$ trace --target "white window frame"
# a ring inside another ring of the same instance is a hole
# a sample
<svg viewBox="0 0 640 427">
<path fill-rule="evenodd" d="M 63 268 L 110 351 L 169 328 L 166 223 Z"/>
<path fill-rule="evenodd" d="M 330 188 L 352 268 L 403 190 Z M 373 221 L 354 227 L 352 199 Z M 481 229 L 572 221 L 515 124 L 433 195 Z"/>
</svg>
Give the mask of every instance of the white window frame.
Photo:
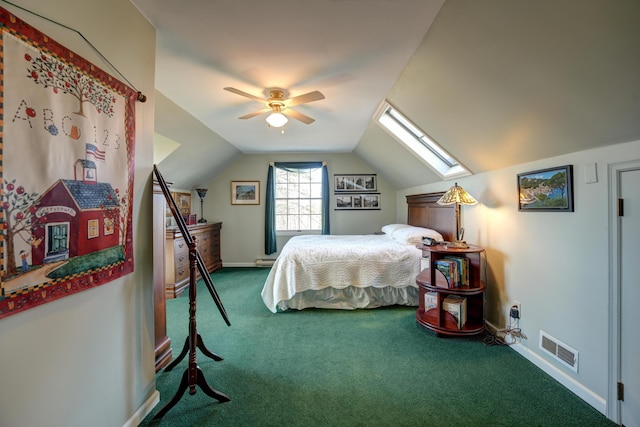
<svg viewBox="0 0 640 427">
<path fill-rule="evenodd" d="M 274 166 L 275 180 L 274 179 L 275 194 L 275 201 L 274 199 L 276 222 L 276 234 L 280 236 L 290 236 L 304 234 L 322 234 L 322 205 L 321 207 L 319 216 L 320 218 L 319 229 L 300 229 L 296 230 L 292 229 L 278 229 L 277 225 L 278 223 L 278 207 L 277 209 L 278 200 L 283 200 L 283 198 L 278 198 L 278 180 L 277 176 L 279 168 L 276 166 Z M 322 187 L 321 188 L 319 197 L 310 197 L 309 200 L 319 200 L 322 204 Z M 318 183 L 322 186 L 322 166 L 317 168 L 320 175 L 320 179 Z"/>
<path fill-rule="evenodd" d="M 463 166 L 451 155 L 423 131 L 392 105 L 388 101 L 384 101 L 379 108 L 374 117 L 375 122 L 398 141 L 412 152 L 424 163 L 428 166 L 443 179 L 451 179 L 471 175 L 470 171 Z"/>
</svg>

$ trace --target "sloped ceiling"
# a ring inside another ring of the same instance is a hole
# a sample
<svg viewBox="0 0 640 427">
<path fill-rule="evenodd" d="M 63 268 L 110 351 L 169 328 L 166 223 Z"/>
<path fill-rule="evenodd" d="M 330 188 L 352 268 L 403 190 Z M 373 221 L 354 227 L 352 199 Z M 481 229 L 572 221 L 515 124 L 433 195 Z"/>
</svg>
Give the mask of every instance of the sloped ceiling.
<svg viewBox="0 0 640 427">
<path fill-rule="evenodd" d="M 162 21 L 168 17 L 155 11 L 158 41 L 157 87 L 165 106 L 156 110 L 156 131 L 182 144 L 162 162 L 174 163 L 170 177 L 181 182 L 180 165 L 204 152 L 203 141 L 215 140 L 218 163 L 199 165 L 186 185 L 204 181 L 240 152 L 273 151 L 354 152 L 398 189 L 441 180 L 430 169 L 369 120 L 384 97 L 475 173 L 609 144 L 640 139 L 640 3 L 636 0 L 558 0 L 551 2 L 499 0 L 449 0 L 442 2 L 366 0 L 343 0 L 242 2 L 242 13 L 225 1 L 216 2 L 218 15 L 212 24 L 232 33 L 224 37 L 203 36 L 211 28 L 187 25 L 189 13 L 203 11 L 195 1 L 133 0 L 144 11 L 152 2 L 169 14 L 179 12 L 168 3 L 182 10 L 180 32 Z M 291 96 L 318 89 L 328 97 L 300 110 L 318 119 L 313 125 L 291 124 L 283 136 L 266 127 L 260 117 L 243 121 L 235 118 L 261 106 L 253 101 L 220 90 L 229 85 L 262 97 L 258 88 L 291 84 Z M 269 56 L 274 54 L 259 39 L 281 40 L 276 33 L 299 41 L 278 53 L 278 63 L 297 64 L 286 79 L 287 69 L 268 70 Z M 209 46 L 218 42 L 229 45 L 227 54 L 215 57 L 216 49 L 200 57 L 196 34 Z M 214 101 L 205 104 L 202 97 L 191 98 L 183 80 L 189 80 Z M 185 145 L 183 140 L 191 129 L 184 123 L 191 122 L 202 135 Z M 379 44 L 377 50 L 361 41 L 346 43 L 363 35 Z M 406 6 L 404 13 L 390 13 L 390 4 Z M 269 4 L 281 18 L 274 26 L 274 14 L 260 5 Z M 180 134 L 167 135 L 162 127 L 181 128 Z M 347 14 L 335 21 L 331 13 L 339 10 Z M 234 57 L 249 58 L 235 69 Z M 378 33 L 387 35 L 386 42 L 375 38 Z M 169 124 L 178 117 L 183 123 L 178 126 Z M 402 54 L 389 55 L 395 45 Z M 183 112 L 174 116 L 168 105 Z M 327 34 L 338 34 L 343 43 Z M 404 17 L 407 29 L 399 29 Z M 313 142 L 319 134 L 324 143 Z M 381 69 L 379 76 L 368 69 Z M 394 61 L 393 67 L 379 64 Z M 307 46 L 303 55 L 297 48 Z M 365 25 L 373 22 L 376 31 Z M 369 89 L 374 95 L 361 95 Z"/>
</svg>

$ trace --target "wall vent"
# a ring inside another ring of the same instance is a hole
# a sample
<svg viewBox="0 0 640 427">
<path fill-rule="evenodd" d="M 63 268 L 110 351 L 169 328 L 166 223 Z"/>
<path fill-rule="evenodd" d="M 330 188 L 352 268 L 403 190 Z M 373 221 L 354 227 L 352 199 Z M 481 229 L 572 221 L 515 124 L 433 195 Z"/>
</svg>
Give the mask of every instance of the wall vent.
<svg viewBox="0 0 640 427">
<path fill-rule="evenodd" d="M 275 261 L 275 259 L 256 259 L 255 261 L 255 265 L 258 267 L 272 267 Z"/>
<path fill-rule="evenodd" d="M 576 372 L 578 372 L 578 352 L 555 338 L 542 331 L 540 331 L 539 347 L 550 354 L 555 359 L 564 365 Z"/>
</svg>

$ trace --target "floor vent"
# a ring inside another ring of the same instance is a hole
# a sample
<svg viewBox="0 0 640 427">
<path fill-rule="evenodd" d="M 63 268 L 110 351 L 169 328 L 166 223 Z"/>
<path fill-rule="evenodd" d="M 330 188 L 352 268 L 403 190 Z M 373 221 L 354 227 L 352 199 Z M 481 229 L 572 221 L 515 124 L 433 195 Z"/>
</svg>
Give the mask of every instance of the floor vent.
<svg viewBox="0 0 640 427">
<path fill-rule="evenodd" d="M 256 259 L 255 261 L 255 265 L 258 267 L 272 267 L 275 261 L 275 259 Z"/>
<path fill-rule="evenodd" d="M 576 372 L 578 372 L 578 352 L 555 338 L 540 330 L 540 340 L 539 344 L 540 348 L 544 350 L 564 365 Z"/>
</svg>

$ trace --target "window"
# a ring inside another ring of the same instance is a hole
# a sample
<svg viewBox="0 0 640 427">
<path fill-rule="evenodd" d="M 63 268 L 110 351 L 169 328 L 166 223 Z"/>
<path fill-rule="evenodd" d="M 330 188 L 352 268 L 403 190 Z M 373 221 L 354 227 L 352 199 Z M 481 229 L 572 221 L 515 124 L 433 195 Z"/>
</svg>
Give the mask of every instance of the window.
<svg viewBox="0 0 640 427">
<path fill-rule="evenodd" d="M 375 117 L 376 122 L 388 132 L 397 140 L 403 144 L 444 179 L 469 175 L 471 173 L 467 169 L 460 165 L 456 159 L 448 153 L 420 129 L 388 102 L 384 102 Z"/>
<path fill-rule="evenodd" d="M 97 219 L 92 219 L 94 220 L 88 220 L 87 224 L 88 228 L 88 237 L 89 239 L 98 237 L 99 236 L 99 232 L 98 227 L 99 224 Z"/>
<path fill-rule="evenodd" d="M 324 162 L 276 162 L 269 165 L 267 179 L 265 203 L 265 254 L 269 255 L 277 252 L 276 232 L 310 230 L 320 230 L 322 234 L 330 234 L 329 213 L 329 181 L 327 167 Z M 279 208 L 276 214 L 276 204 Z M 320 198 L 319 205 L 317 200 L 318 196 Z"/>
<path fill-rule="evenodd" d="M 304 169 L 282 168 L 275 166 L 275 222 L 277 231 L 322 231 L 322 167 L 311 169 Z"/>
<path fill-rule="evenodd" d="M 104 235 L 110 235 L 114 233 L 114 222 L 113 218 L 109 218 L 105 217 L 104 220 Z"/>
</svg>

